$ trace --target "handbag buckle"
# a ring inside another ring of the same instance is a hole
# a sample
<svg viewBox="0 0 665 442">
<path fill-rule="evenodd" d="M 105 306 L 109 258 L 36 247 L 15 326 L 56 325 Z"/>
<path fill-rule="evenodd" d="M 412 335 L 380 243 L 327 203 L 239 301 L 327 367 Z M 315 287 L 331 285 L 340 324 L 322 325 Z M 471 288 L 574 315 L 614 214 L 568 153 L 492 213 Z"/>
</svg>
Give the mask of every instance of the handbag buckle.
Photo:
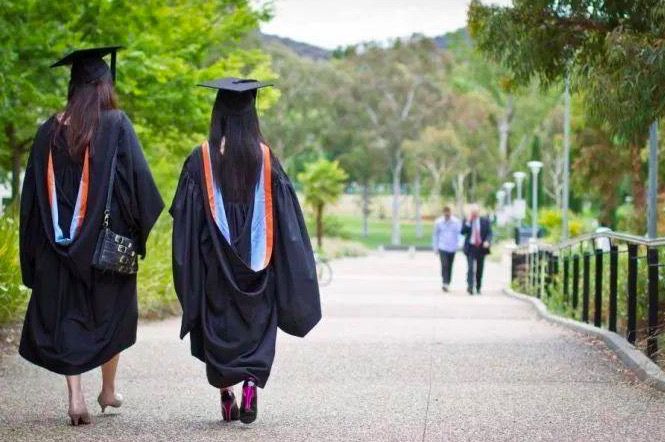
<svg viewBox="0 0 665 442">
<path fill-rule="evenodd" d="M 119 262 L 122 264 L 125 264 L 127 260 L 127 257 L 123 255 L 119 258 Z"/>
<path fill-rule="evenodd" d="M 118 251 L 118 252 L 122 253 L 126 253 L 127 249 L 127 247 L 123 245 L 118 245 L 117 249 Z"/>
<path fill-rule="evenodd" d="M 114 242 L 120 244 L 122 243 L 122 238 L 121 236 L 116 234 L 114 238 Z"/>
</svg>

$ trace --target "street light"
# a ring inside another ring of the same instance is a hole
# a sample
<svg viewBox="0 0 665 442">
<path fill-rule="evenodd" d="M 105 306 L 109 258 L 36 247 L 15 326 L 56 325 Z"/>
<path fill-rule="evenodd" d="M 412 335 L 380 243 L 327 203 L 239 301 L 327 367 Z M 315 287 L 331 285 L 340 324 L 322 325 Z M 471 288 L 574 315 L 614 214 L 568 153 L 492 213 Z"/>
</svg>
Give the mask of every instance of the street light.
<svg viewBox="0 0 665 442">
<path fill-rule="evenodd" d="M 513 176 L 516 182 L 517 186 L 517 200 L 521 200 L 522 198 L 522 185 L 525 178 L 527 177 L 527 173 L 526 173 L 522 171 L 518 171 L 513 173 Z"/>
<path fill-rule="evenodd" d="M 538 199 L 538 182 L 537 180 L 539 171 L 543 167 L 543 163 L 539 161 L 531 161 L 527 163 L 527 165 L 532 173 L 532 237 L 535 241 L 537 238 L 537 221 Z"/>
<path fill-rule="evenodd" d="M 507 197 L 507 204 L 508 206 L 512 206 L 512 189 L 516 187 L 514 182 L 507 182 L 503 184 L 503 188 L 505 189 Z"/>
<path fill-rule="evenodd" d="M 498 224 L 502 226 L 505 224 L 505 208 L 504 206 L 506 194 L 505 191 L 500 188 L 495 192 L 496 200 L 495 214 Z"/>
<path fill-rule="evenodd" d="M 514 210 L 512 198 L 512 190 L 515 186 L 515 183 L 511 182 L 507 182 L 502 185 L 506 193 L 506 209 L 508 221 L 511 221 L 514 217 Z"/>
<path fill-rule="evenodd" d="M 504 200 L 506 195 L 505 191 L 500 189 L 495 194 L 497 202 L 497 210 L 501 210 L 503 208 L 504 204 Z"/>
<path fill-rule="evenodd" d="M 522 171 L 513 172 L 513 176 L 517 185 L 517 197 L 513 204 L 514 217 L 518 220 L 520 227 L 526 215 L 526 203 L 523 198 L 523 194 L 522 189 L 523 183 L 528 174 Z"/>
</svg>

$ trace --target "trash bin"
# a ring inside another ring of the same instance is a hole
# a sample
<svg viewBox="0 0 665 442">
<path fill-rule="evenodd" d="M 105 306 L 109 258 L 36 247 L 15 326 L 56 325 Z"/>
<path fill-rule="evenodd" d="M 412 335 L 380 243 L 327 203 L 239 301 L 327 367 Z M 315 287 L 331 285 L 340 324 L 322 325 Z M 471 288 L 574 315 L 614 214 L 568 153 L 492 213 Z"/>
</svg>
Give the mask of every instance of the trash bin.
<svg viewBox="0 0 665 442">
<path fill-rule="evenodd" d="M 532 236 L 532 227 L 515 227 L 515 241 L 517 245 L 522 245 L 527 244 Z M 537 229 L 537 238 L 542 238 L 545 234 L 545 229 L 539 226 Z"/>
</svg>

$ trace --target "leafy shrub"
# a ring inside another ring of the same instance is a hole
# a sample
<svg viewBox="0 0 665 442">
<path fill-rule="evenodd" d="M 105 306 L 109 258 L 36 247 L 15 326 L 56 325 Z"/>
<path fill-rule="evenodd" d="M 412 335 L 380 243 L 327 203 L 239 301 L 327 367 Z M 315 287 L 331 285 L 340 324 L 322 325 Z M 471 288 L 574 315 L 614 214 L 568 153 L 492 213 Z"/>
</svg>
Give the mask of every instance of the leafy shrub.
<svg viewBox="0 0 665 442">
<path fill-rule="evenodd" d="M 323 233 L 325 237 L 332 237 L 346 239 L 350 239 L 350 234 L 345 227 L 344 221 L 339 217 L 332 215 L 327 215 L 323 217 Z M 315 232 L 316 226 L 314 217 L 309 215 L 306 218 L 306 223 L 310 237 Z"/>
<path fill-rule="evenodd" d="M 180 313 L 180 307 L 174 289 L 172 277 L 171 244 L 172 221 L 168 213 L 164 212 L 160 217 L 150 235 L 147 244 L 147 252 L 145 260 L 139 262 L 140 270 L 138 275 L 138 292 L 139 310 L 141 318 L 156 319 Z"/>
<path fill-rule="evenodd" d="M 140 317 L 152 319 L 161 318 L 179 313 L 180 309 L 174 290 L 171 273 L 171 222 L 169 217 L 166 213 L 159 220 L 149 238 L 147 247 L 148 251 L 146 259 L 140 262 L 140 270 L 138 280 L 138 296 Z M 22 284 L 19 258 L 18 233 L 18 220 L 10 216 L 0 217 L 0 326 L 19 321 L 24 313 L 30 294 L 30 290 Z"/>
<path fill-rule="evenodd" d="M 548 238 L 554 242 L 559 242 L 561 238 L 561 230 L 562 216 L 561 211 L 550 208 L 539 210 L 539 224 L 545 228 L 548 234 Z M 568 222 L 569 234 L 569 238 L 582 234 L 591 229 L 591 220 L 584 218 L 569 210 L 569 218 Z"/>
<path fill-rule="evenodd" d="M 19 257 L 18 220 L 10 215 L 0 217 L 0 326 L 10 323 L 15 322 L 20 319 L 29 298 L 29 289 L 22 285 Z"/>
</svg>

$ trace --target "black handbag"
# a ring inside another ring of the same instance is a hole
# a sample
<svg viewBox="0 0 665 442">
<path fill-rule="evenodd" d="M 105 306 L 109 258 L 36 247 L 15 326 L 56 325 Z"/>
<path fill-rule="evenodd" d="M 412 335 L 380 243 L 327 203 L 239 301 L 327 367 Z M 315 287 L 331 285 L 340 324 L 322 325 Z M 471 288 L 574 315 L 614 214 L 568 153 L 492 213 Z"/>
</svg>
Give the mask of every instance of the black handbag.
<svg viewBox="0 0 665 442">
<path fill-rule="evenodd" d="M 97 241 L 93 257 L 92 267 L 102 271 L 109 271 L 127 275 L 136 274 L 138 270 L 138 257 L 135 240 L 118 234 L 112 231 L 110 227 L 110 215 L 111 203 L 116 169 L 117 145 L 113 155 L 103 221 L 102 228 Z"/>
</svg>

